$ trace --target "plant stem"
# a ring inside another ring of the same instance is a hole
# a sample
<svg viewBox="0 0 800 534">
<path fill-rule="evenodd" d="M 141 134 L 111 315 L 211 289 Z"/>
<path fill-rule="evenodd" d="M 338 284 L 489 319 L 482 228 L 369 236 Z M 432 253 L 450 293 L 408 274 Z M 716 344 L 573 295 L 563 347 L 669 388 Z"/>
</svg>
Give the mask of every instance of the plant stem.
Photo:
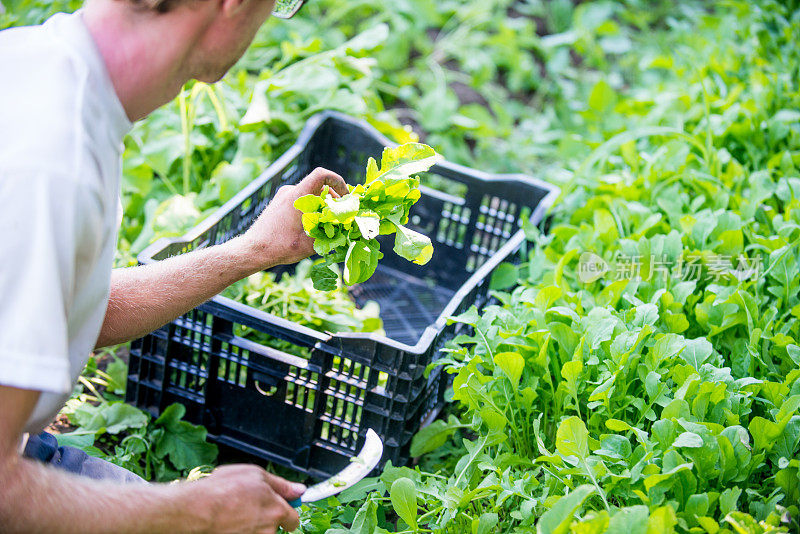
<svg viewBox="0 0 800 534">
<path fill-rule="evenodd" d="M 480 336 L 484 342 L 485 345 L 491 360 L 495 359 L 494 358 L 493 352 L 489 344 L 488 340 L 481 330 L 480 330 L 476 325 L 475 330 Z"/>
<path fill-rule="evenodd" d="M 606 509 L 606 510 L 610 512 L 610 508 L 606 498 L 605 492 L 602 489 L 597 482 L 587 462 L 584 458 L 581 458 L 582 463 L 588 475 L 596 489 L 597 489 L 600 496 Z"/>
<path fill-rule="evenodd" d="M 181 125 L 184 143 L 184 154 L 182 164 L 183 195 L 187 195 L 190 191 L 191 155 L 191 127 L 188 115 L 189 111 L 184 88 L 179 95 L 179 101 Z"/>
<path fill-rule="evenodd" d="M 229 122 L 223 105 L 217 94 L 215 87 L 210 85 L 204 84 L 206 93 L 214 108 L 220 123 L 220 127 L 222 131 L 227 131 L 229 128 Z"/>
</svg>

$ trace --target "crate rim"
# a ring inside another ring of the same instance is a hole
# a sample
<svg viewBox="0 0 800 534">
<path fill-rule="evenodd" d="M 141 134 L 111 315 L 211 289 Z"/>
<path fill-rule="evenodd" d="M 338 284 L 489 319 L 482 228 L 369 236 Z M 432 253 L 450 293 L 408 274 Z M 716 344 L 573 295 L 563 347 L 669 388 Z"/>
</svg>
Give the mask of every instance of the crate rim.
<svg viewBox="0 0 800 534">
<path fill-rule="evenodd" d="M 202 304 L 198 308 L 213 308 L 215 313 L 226 309 L 242 314 L 248 314 L 255 319 L 289 329 L 300 335 L 326 344 L 335 338 L 373 341 L 417 355 L 424 354 L 465 297 L 501 263 L 525 241 L 524 230 L 520 229 L 482 265 L 467 280 L 453 295 L 434 323 L 426 328 L 415 345 L 409 345 L 380 334 L 351 332 L 339 333 L 321 332 L 219 295 Z M 136 256 L 140 266 L 160 261 L 153 257 L 172 244 L 191 242 L 215 225 L 226 215 L 259 189 L 265 181 L 288 167 L 292 160 L 301 154 L 316 131 L 328 120 L 333 119 L 348 123 L 364 130 L 386 147 L 398 146 L 365 120 L 334 111 L 327 110 L 316 114 L 309 118 L 295 143 L 245 187 L 208 217 L 179 237 L 162 237 L 151 244 Z M 487 182 L 514 180 L 534 185 L 547 192 L 528 219 L 533 225 L 541 222 L 561 192 L 558 186 L 522 173 L 493 174 L 442 159 L 432 169 L 443 169 L 459 173 L 467 173 Z M 441 193 L 421 185 L 426 192 Z M 284 354 L 293 360 L 300 359 L 289 354 Z"/>
</svg>

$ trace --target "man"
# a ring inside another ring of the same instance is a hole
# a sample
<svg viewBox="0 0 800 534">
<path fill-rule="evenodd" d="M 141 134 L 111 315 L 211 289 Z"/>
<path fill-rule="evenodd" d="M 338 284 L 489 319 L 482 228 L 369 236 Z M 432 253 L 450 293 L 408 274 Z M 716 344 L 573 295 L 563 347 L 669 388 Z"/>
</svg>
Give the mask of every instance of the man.
<svg viewBox="0 0 800 534">
<path fill-rule="evenodd" d="M 313 252 L 292 202 L 301 195 L 319 192 L 325 184 L 342 194 L 347 190 L 340 176 L 318 169 L 296 186 L 282 188 L 248 232 L 224 244 L 144 267 L 111 271 L 118 219 L 121 142 L 132 123 L 174 98 L 187 80 L 217 81 L 238 60 L 273 9 L 275 0 L 92 0 L 74 15 L 57 15 L 41 26 L 0 31 L 0 70 L 3 79 L 0 102 L 0 394 L 0 532 L 170 532 L 275 532 L 279 526 L 291 531 L 298 527 L 298 515 L 287 503 L 305 489 L 250 465 L 225 466 L 199 482 L 168 485 L 119 482 L 114 470 L 80 467 L 72 470 L 111 482 L 75 475 L 21 455 L 22 434 L 40 432 L 62 406 L 92 348 L 117 344 L 143 335 L 209 299 L 237 280 L 274 265 L 297 261 Z M 281 15 L 292 15 L 303 1 L 279 0 Z M 48 446 L 39 440 L 33 449 Z"/>
</svg>

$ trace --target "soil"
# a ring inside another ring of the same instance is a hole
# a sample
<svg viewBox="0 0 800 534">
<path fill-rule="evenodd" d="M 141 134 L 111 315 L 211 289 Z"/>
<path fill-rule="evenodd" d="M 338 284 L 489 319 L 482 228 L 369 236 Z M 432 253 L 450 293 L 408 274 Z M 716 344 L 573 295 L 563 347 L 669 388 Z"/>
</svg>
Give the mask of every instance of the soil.
<svg viewBox="0 0 800 534">
<path fill-rule="evenodd" d="M 56 418 L 45 430 L 47 432 L 53 434 L 63 434 L 71 432 L 78 428 L 70 423 L 67 416 L 59 413 Z"/>
<path fill-rule="evenodd" d="M 455 81 L 450 83 L 450 87 L 454 92 L 459 100 L 460 105 L 474 104 L 477 103 L 489 109 L 489 103 L 483 95 L 470 86 L 461 82 Z"/>
</svg>

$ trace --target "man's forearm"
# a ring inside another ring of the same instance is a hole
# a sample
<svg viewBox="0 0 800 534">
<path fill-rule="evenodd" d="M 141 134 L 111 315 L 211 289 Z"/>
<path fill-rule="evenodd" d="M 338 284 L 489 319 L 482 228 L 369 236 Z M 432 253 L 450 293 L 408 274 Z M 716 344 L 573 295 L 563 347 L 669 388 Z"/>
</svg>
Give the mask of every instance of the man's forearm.
<svg viewBox="0 0 800 534">
<path fill-rule="evenodd" d="M 220 245 L 192 252 L 149 265 L 122 269 L 115 269 L 112 274 L 109 303 L 103 326 L 96 347 L 110 346 L 134 339 L 150 332 L 208 300 L 236 281 L 277 263 L 270 261 L 270 250 L 255 250 L 256 245 L 240 237 Z"/>
<path fill-rule="evenodd" d="M 61 534 L 74 533 L 113 532 L 121 534 L 144 533 L 201 532 L 210 522 L 209 517 L 198 516 L 208 511 L 194 509 L 196 499 L 190 482 L 172 485 L 158 484 L 117 484 L 92 480 L 65 473 L 29 460 L 16 457 L 0 468 L 0 524 L 3 532 L 57 532 Z"/>
<path fill-rule="evenodd" d="M 193 252 L 143 267 L 115 270 L 112 274 L 110 298 L 104 323 L 96 347 L 113 345 L 139 337 L 163 325 L 206 301 L 234 282 L 261 270 L 280 264 L 294 263 L 314 253 L 313 240 L 306 235 L 303 228 L 301 214 L 293 205 L 297 199 L 309 194 L 317 195 L 327 186 L 335 198 L 348 193 L 348 188 L 341 176 L 318 167 L 296 185 L 285 185 L 278 189 L 273 199 L 244 235 L 218 246 Z"/>
</svg>

